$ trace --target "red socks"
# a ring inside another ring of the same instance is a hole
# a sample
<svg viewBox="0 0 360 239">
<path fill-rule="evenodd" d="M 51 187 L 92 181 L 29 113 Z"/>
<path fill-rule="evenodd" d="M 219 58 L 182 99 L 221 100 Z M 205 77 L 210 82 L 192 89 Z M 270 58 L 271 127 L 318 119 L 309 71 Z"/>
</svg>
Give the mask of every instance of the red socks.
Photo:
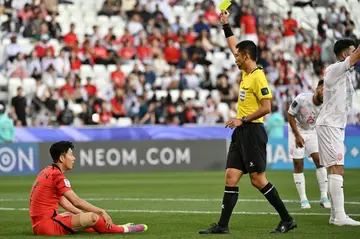
<svg viewBox="0 0 360 239">
<path fill-rule="evenodd" d="M 106 228 L 106 224 L 104 220 L 100 215 L 98 220 L 92 228 L 97 232 L 102 234 L 119 233 L 124 233 L 124 228 L 113 224 L 111 228 L 109 229 Z M 91 228 L 87 229 L 88 230 Z"/>
<path fill-rule="evenodd" d="M 83 231 L 89 233 L 92 233 L 97 232 L 91 227 Z"/>
</svg>

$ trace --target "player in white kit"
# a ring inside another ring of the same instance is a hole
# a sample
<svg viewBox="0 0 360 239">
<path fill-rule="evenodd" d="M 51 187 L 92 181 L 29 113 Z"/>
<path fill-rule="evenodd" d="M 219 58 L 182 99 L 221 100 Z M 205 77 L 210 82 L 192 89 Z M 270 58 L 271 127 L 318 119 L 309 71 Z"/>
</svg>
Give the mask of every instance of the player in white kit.
<svg viewBox="0 0 360 239">
<path fill-rule="evenodd" d="M 316 122 L 316 128 L 318 135 L 319 150 L 320 160 L 320 164 L 329 169 L 331 174 L 328 177 L 328 187 L 331 204 L 331 215 L 329 223 L 340 226 L 347 225 L 356 226 L 360 226 L 360 222 L 354 220 L 347 216 L 344 209 L 343 177 L 344 173 L 344 149 L 345 129 L 347 122 L 347 116 L 352 106 L 352 96 L 354 92 L 354 88 L 352 84 L 350 72 L 355 64 L 360 60 L 360 45 L 355 51 L 355 41 L 345 39 L 336 41 L 334 48 L 334 52 L 337 58 L 338 62 L 332 64 L 326 68 L 324 76 L 324 87 L 323 108 L 320 113 Z"/>
<path fill-rule="evenodd" d="M 320 80 L 317 86 L 315 93 L 303 93 L 298 95 L 294 100 L 288 110 L 288 119 L 290 127 L 288 127 L 288 141 L 289 157 L 294 161 L 294 170 L 293 177 L 301 202 L 301 208 L 306 209 L 311 207 L 306 195 L 305 183 L 305 179 L 303 171 L 304 163 L 304 156 L 311 156 L 316 166 L 316 174 L 320 189 L 320 205 L 326 208 L 330 208 L 331 206 L 330 202 L 327 196 L 327 186 L 328 182 L 327 175 L 327 170 L 319 164 L 319 157 L 317 133 L 315 129 L 315 123 L 319 113 L 322 108 L 323 98 L 323 85 L 324 81 Z"/>
</svg>

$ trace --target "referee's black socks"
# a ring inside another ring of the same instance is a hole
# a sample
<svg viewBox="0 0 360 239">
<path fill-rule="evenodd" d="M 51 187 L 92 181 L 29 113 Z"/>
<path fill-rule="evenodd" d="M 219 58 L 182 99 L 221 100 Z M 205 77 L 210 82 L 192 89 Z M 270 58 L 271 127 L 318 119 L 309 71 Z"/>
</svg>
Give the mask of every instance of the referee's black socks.
<svg viewBox="0 0 360 239">
<path fill-rule="evenodd" d="M 266 198 L 270 203 L 276 210 L 279 214 L 281 218 L 282 221 L 287 221 L 287 222 L 292 220 L 292 218 L 289 214 L 277 191 L 275 187 L 269 182 L 265 187 L 260 190 L 260 191 Z"/>
<path fill-rule="evenodd" d="M 220 219 L 218 223 L 219 226 L 225 228 L 227 227 L 233 210 L 237 202 L 238 198 L 238 194 L 239 192 L 238 187 L 231 187 L 225 186 L 225 189 L 222 204 L 222 210 Z"/>
</svg>

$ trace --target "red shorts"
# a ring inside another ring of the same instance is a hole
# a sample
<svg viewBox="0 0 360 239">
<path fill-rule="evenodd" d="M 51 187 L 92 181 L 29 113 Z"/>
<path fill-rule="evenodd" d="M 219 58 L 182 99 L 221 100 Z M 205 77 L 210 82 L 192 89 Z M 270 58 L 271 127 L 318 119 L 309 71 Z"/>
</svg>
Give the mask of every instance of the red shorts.
<svg viewBox="0 0 360 239">
<path fill-rule="evenodd" d="M 40 223 L 33 228 L 33 231 L 35 235 L 68 235 L 72 233 L 73 233 L 71 219 L 72 221 L 72 215 L 65 216 L 57 215 L 56 216 L 46 220 Z"/>
</svg>

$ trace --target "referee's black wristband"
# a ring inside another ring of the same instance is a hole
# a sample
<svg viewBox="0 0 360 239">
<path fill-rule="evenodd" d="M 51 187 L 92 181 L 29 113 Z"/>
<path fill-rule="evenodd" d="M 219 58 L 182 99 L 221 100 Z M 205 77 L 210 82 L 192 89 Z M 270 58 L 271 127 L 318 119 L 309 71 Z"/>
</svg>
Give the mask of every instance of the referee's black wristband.
<svg viewBox="0 0 360 239">
<path fill-rule="evenodd" d="M 226 38 L 230 37 L 234 35 L 229 24 L 225 24 L 222 26 L 225 34 Z"/>
</svg>

